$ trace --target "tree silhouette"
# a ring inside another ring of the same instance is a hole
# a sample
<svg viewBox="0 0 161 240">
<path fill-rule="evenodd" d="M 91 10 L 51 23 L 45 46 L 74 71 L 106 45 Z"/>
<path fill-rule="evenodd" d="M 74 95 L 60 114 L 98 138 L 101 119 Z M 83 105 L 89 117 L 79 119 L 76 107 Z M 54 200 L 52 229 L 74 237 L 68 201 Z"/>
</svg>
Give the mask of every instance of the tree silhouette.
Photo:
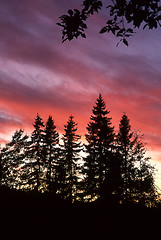
<svg viewBox="0 0 161 240">
<path fill-rule="evenodd" d="M 138 135 L 135 149 L 136 161 L 138 165 L 138 167 L 135 174 L 136 183 L 135 188 L 136 190 L 135 197 L 140 204 L 144 206 L 145 205 L 150 205 L 148 206 L 155 205 L 156 201 L 157 193 L 154 181 L 154 174 L 155 168 L 152 166 L 151 165 L 149 161 L 152 158 L 148 157 L 145 157 L 146 151 L 145 145 L 141 140 L 141 136 L 139 137 Z"/>
<path fill-rule="evenodd" d="M 2 156 L 2 152 L 0 150 L 0 185 L 2 181 L 3 171 L 3 167 Z"/>
<path fill-rule="evenodd" d="M 78 161 L 80 158 L 79 154 L 81 150 L 82 149 L 81 144 L 79 141 L 81 137 L 79 136 L 81 135 L 76 134 L 77 128 L 77 123 L 75 123 L 74 119 L 75 118 L 71 115 L 64 129 L 65 133 L 64 133 L 62 138 L 63 142 L 63 153 L 64 163 L 66 175 L 65 182 L 65 186 L 66 196 L 70 201 L 71 202 L 75 201 L 76 197 L 76 188 L 78 181 L 79 177 L 78 172 L 79 174 L 79 170 Z"/>
<path fill-rule="evenodd" d="M 133 152 L 134 146 L 136 142 L 136 139 L 133 132 L 131 132 L 131 125 L 129 124 L 129 120 L 125 113 L 122 117 L 122 118 L 119 125 L 119 131 L 117 139 L 118 140 L 119 150 L 122 156 L 123 160 L 123 171 L 125 194 L 125 198 L 127 202 L 130 197 L 131 191 L 131 189 L 129 189 L 131 185 L 130 184 L 132 181 L 132 176 L 133 171 L 135 171 L 134 167 L 134 163 Z"/>
<path fill-rule="evenodd" d="M 50 115 L 49 116 L 45 126 L 44 133 L 44 145 L 43 143 L 45 158 L 45 164 L 47 169 L 46 176 L 47 180 L 47 184 L 49 192 L 53 190 L 52 188 L 53 186 L 54 181 L 56 181 L 56 168 L 58 159 L 59 151 L 58 145 L 59 143 L 59 135 L 57 131 L 56 132 L 56 127 L 54 123 L 54 121 Z"/>
<path fill-rule="evenodd" d="M 34 128 L 30 138 L 22 129 L 18 130 L 13 134 L 12 139 L 5 147 L 1 148 L 0 157 L 0 190 L 5 186 L 10 189 L 30 191 L 35 190 L 37 193 L 32 195 L 38 197 L 45 195 L 50 199 L 57 198 L 62 201 L 69 203 L 80 203 L 95 201 L 102 206 L 106 206 L 115 207 L 120 205 L 127 206 L 138 203 L 141 206 L 156 206 L 156 201 L 158 198 L 158 193 L 154 181 L 154 168 L 150 163 L 150 158 L 146 156 L 146 150 L 145 145 L 142 140 L 142 135 L 131 130 L 130 120 L 126 114 L 123 115 L 120 121 L 118 134 L 116 134 L 112 125 L 108 110 L 101 94 L 100 93 L 93 107 L 91 117 L 87 127 L 86 142 L 84 150 L 85 156 L 81 156 L 81 152 L 83 148 L 80 140 L 81 136 L 77 134 L 77 125 L 72 114 L 64 127 L 64 133 L 62 137 L 63 144 L 59 144 L 59 136 L 53 118 L 49 115 L 45 125 L 38 113 L 33 124 Z"/>
<path fill-rule="evenodd" d="M 109 5 L 109 1 L 107 1 L 107 5 L 105 6 L 106 11 L 108 11 L 108 15 L 106 24 L 100 31 L 101 34 L 110 32 L 116 36 L 121 38 L 119 42 L 123 42 L 126 46 L 128 43 L 127 38 L 134 34 L 134 28 L 140 28 L 143 24 L 143 29 L 147 27 L 150 29 L 156 28 L 161 26 L 161 11 L 160 0 L 146 0 L 142 1 L 138 0 L 133 1 L 133 0 L 128 1 L 124 0 L 111 0 Z M 63 42 L 67 40 L 71 40 L 79 36 L 86 37 L 84 32 L 87 27 L 86 22 L 89 16 L 95 14 L 93 13 L 98 13 L 99 10 L 103 10 L 103 1 L 97 0 L 84 0 L 83 2 L 81 12 L 77 9 L 72 10 L 68 10 L 68 15 L 62 15 L 60 18 L 62 23 L 56 23 L 62 27 L 62 38 Z"/>
<path fill-rule="evenodd" d="M 13 134 L 11 142 L 8 143 L 1 151 L 2 169 L 3 169 L 2 176 L 2 183 L 12 188 L 23 188 L 23 180 L 21 174 L 22 174 L 21 169 L 23 167 L 25 155 L 24 153 L 27 145 L 28 136 L 26 135 L 22 129 L 18 130 Z"/>
<path fill-rule="evenodd" d="M 114 149 L 110 157 L 108 174 L 107 175 L 105 187 L 106 187 L 104 192 L 106 193 L 107 192 L 109 194 L 106 194 L 106 201 L 108 200 L 112 206 L 116 206 L 121 205 L 124 194 L 122 186 L 124 185 L 123 172 L 122 165 L 123 167 L 123 160 L 121 155 L 118 149 L 115 144 Z M 108 191 L 106 190 L 107 188 L 108 190 Z"/>
<path fill-rule="evenodd" d="M 149 163 L 149 158 L 145 157 L 146 150 L 141 140 L 141 136 L 134 133 L 131 129 L 130 121 L 126 114 L 123 114 L 119 127 L 119 132 L 117 136 L 117 140 L 119 152 L 123 159 L 122 164 L 122 176 L 124 180 L 124 184 L 122 186 L 124 193 L 124 199 L 123 201 L 127 202 L 132 201 L 130 202 L 136 201 L 145 204 L 146 200 L 151 195 L 152 200 L 155 194 L 154 179 L 153 177 L 154 169 Z"/>
<path fill-rule="evenodd" d="M 43 148 L 44 130 L 43 131 L 44 124 L 41 117 L 37 114 L 35 121 L 33 125 L 34 129 L 31 136 L 31 140 L 27 150 L 27 155 L 29 159 L 29 161 L 27 165 L 26 163 L 26 168 L 28 164 L 29 170 L 30 172 L 28 177 L 29 181 L 29 184 L 32 185 L 35 190 L 38 191 L 40 190 L 41 182 L 41 180 L 44 176 L 43 168 L 45 164 L 45 162 Z"/>
<path fill-rule="evenodd" d="M 96 197 L 103 197 L 108 189 L 105 190 L 105 186 L 107 181 L 107 177 L 109 168 L 109 163 L 111 159 L 114 140 L 114 129 L 111 125 L 111 118 L 107 117 L 110 112 L 106 110 L 106 106 L 101 94 L 100 94 L 96 101 L 96 103 L 92 110 L 93 114 L 90 118 L 90 121 L 87 127 L 88 132 L 85 136 L 88 143 L 86 146 L 86 150 L 87 156 L 84 160 L 85 161 L 84 165 L 84 169 L 86 185 L 86 191 L 87 195 L 91 196 L 91 198 Z"/>
</svg>

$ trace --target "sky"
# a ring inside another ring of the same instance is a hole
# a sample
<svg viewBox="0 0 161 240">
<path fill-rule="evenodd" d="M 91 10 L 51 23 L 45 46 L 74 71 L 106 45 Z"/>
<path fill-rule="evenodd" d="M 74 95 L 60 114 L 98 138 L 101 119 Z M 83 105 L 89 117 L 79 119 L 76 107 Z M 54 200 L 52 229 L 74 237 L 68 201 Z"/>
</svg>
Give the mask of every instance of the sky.
<svg viewBox="0 0 161 240">
<path fill-rule="evenodd" d="M 161 189 L 161 70 L 161 45 L 160 41 L 161 29 L 153 30 L 140 30 L 130 39 L 128 47 L 122 44 L 116 47 L 118 39 L 110 34 L 99 35 L 99 30 L 104 26 L 108 18 L 105 11 L 97 15 L 92 16 L 88 21 L 88 29 L 86 33 L 87 37 L 71 41 L 61 42 L 61 28 L 55 24 L 59 21 L 60 16 L 67 13 L 68 9 L 80 8 L 82 0 L 4 0 L 0 0 L 0 118 L 0 142 L 4 142 L 10 140 L 14 131 L 22 127 L 29 134 L 33 129 L 32 125 L 38 112 L 45 122 L 49 114 L 53 116 L 58 131 L 62 133 L 69 116 L 73 114 L 78 125 L 78 132 L 83 138 L 86 131 L 86 127 L 89 121 L 93 106 L 97 97 L 101 93 L 112 118 L 112 122 L 117 132 L 119 123 L 124 112 L 129 116 L 133 131 L 140 130 L 144 136 L 144 140 L 147 144 L 147 154 L 152 157 L 151 163 L 156 165 L 158 171 L 156 175 L 156 183 Z"/>
</svg>

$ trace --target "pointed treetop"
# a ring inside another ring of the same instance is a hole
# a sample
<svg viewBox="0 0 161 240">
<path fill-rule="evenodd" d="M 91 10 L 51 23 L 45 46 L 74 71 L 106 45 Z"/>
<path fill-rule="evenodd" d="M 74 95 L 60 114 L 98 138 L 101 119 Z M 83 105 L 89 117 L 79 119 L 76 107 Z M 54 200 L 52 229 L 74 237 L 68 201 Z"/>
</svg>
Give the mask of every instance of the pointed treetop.
<svg viewBox="0 0 161 240">
<path fill-rule="evenodd" d="M 77 128 L 78 130 L 77 125 L 79 124 L 75 123 L 74 118 L 74 116 L 72 115 L 70 115 L 66 125 L 64 125 L 65 134 L 63 134 L 63 139 L 65 139 L 67 137 L 68 139 L 69 140 L 74 141 L 72 140 L 78 141 L 81 137 L 80 135 L 76 134 Z M 69 139 L 67 136 L 70 136 Z"/>
<path fill-rule="evenodd" d="M 120 121 L 119 128 L 121 132 L 121 129 L 126 129 L 126 130 L 128 134 L 131 129 L 130 120 L 126 114 L 124 113 Z"/>
<path fill-rule="evenodd" d="M 72 115 L 70 115 L 68 121 L 67 120 L 67 125 L 64 126 L 68 129 L 69 129 L 73 128 L 77 126 L 77 123 L 75 123 L 74 118 L 74 116 Z"/>
<path fill-rule="evenodd" d="M 35 119 L 35 121 L 33 125 L 35 128 L 40 127 L 38 128 L 43 127 L 44 127 L 44 123 L 43 123 L 42 119 L 38 113 L 37 114 L 37 115 Z"/>
<path fill-rule="evenodd" d="M 109 111 L 107 111 L 106 106 L 106 104 L 101 94 L 100 93 L 97 99 L 96 99 L 94 107 L 93 105 L 93 109 L 92 111 L 95 116 L 91 116 L 91 120 L 95 120 L 96 116 L 100 118 L 100 117 L 102 118 L 107 117 L 105 116 L 111 112 Z"/>
<path fill-rule="evenodd" d="M 50 114 L 46 122 L 46 130 L 51 129 L 51 131 L 54 127 L 55 129 L 54 125 L 54 121 L 51 115 Z"/>
<path fill-rule="evenodd" d="M 134 132 L 131 131 L 130 118 L 129 120 L 128 116 L 124 113 L 120 121 L 119 127 L 118 140 L 123 143 L 124 147 L 125 146 L 129 145 L 131 141 L 132 141 L 134 144 L 136 140 L 136 136 L 135 138 L 134 135 Z M 133 136 L 134 138 L 134 140 L 132 140 Z"/>
<path fill-rule="evenodd" d="M 50 144 L 55 143 L 56 145 L 59 141 L 59 133 L 57 132 L 55 124 L 53 119 L 51 115 L 49 115 L 48 119 L 47 119 L 44 132 L 45 132 L 45 137 L 46 141 Z"/>
<path fill-rule="evenodd" d="M 93 106 L 93 114 L 95 115 L 99 114 L 97 115 L 103 115 L 104 116 L 109 113 L 111 112 L 106 110 L 106 105 L 104 100 L 101 94 L 98 95 L 100 96 L 96 99 L 95 106 Z"/>
</svg>

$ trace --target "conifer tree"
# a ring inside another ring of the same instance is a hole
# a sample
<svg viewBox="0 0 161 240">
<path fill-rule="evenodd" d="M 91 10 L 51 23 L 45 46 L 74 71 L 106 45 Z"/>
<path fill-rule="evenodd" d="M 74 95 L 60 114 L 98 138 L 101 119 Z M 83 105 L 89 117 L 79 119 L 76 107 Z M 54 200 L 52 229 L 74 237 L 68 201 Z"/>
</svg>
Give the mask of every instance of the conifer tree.
<svg viewBox="0 0 161 240">
<path fill-rule="evenodd" d="M 58 145 L 59 143 L 59 135 L 57 131 L 56 132 L 56 127 L 53 120 L 52 116 L 49 115 L 48 119 L 45 126 L 44 133 L 44 144 L 45 156 L 46 164 L 45 162 L 46 167 L 46 171 L 47 185 L 48 191 L 50 192 L 54 190 L 53 187 L 54 182 L 56 182 L 57 176 L 57 170 L 59 162 L 58 163 L 59 151 Z M 55 190 L 56 192 L 56 189 Z"/>
<path fill-rule="evenodd" d="M 2 152 L 0 148 L 0 186 L 2 182 L 3 171 L 4 171 L 3 167 L 2 158 Z"/>
<path fill-rule="evenodd" d="M 154 177 L 153 179 L 154 168 L 149 164 L 149 158 L 145 157 L 146 150 L 144 145 L 141 140 L 141 136 L 139 134 L 135 134 L 131 129 L 130 121 L 126 114 L 123 114 L 119 127 L 119 132 L 117 138 L 119 152 L 122 157 L 122 175 L 124 184 L 122 184 L 122 189 L 124 193 L 123 201 L 128 202 L 130 201 L 133 202 L 135 201 L 145 203 L 146 197 L 147 199 L 151 196 L 155 197 Z"/>
<path fill-rule="evenodd" d="M 1 151 L 1 162 L 3 167 L 2 178 L 3 184 L 4 184 L 11 188 L 23 188 L 23 184 L 24 184 L 22 180 L 23 170 L 22 170 L 24 163 L 25 154 L 25 150 L 27 145 L 28 136 L 26 135 L 22 129 L 20 129 L 15 132 L 12 137 L 12 140 L 8 143 L 6 145 Z"/>
<path fill-rule="evenodd" d="M 79 169 L 78 160 L 79 162 L 80 156 L 79 154 L 81 150 L 82 149 L 80 141 L 81 136 L 77 134 L 76 135 L 77 129 L 77 123 L 75 123 L 74 118 L 71 114 L 67 123 L 64 127 L 65 134 L 64 132 L 62 140 L 63 140 L 63 155 L 65 171 L 65 186 L 66 198 L 67 198 L 72 202 L 76 200 L 76 189 L 79 177 L 78 175 Z"/>
<path fill-rule="evenodd" d="M 31 140 L 27 149 L 26 154 L 29 160 L 28 164 L 26 164 L 26 166 L 28 169 L 29 170 L 26 169 L 29 175 L 28 176 L 28 181 L 29 185 L 37 191 L 40 190 L 41 184 L 41 180 L 44 176 L 43 167 L 44 169 L 45 161 L 43 151 L 44 133 L 44 129 L 43 131 L 44 125 L 44 124 L 41 117 L 40 118 L 38 112 L 33 125 L 34 127 L 34 131 L 33 131 L 31 136 Z"/>
<path fill-rule="evenodd" d="M 87 156 L 84 160 L 85 161 L 84 165 L 84 169 L 86 186 L 86 194 L 92 198 L 95 197 L 104 197 L 103 195 L 108 192 L 107 186 L 109 166 L 112 156 L 113 147 L 114 141 L 114 127 L 111 126 L 111 118 L 107 115 L 111 112 L 106 110 L 106 106 L 101 94 L 100 94 L 96 101 L 95 105 L 92 110 L 93 114 L 90 118 L 90 121 L 87 127 L 88 132 L 85 136 L 88 143 L 86 146 L 86 150 Z"/>
<path fill-rule="evenodd" d="M 135 152 L 136 162 L 138 166 L 137 169 L 135 179 L 136 184 L 135 185 L 135 200 L 144 206 L 146 205 L 148 206 L 155 205 L 157 196 L 157 191 L 155 186 L 154 179 L 155 168 L 150 164 L 150 159 L 152 158 L 145 156 L 146 152 L 145 144 L 143 143 L 142 138 L 143 135 L 139 136 L 138 134 L 137 136 L 137 140 L 135 148 Z"/>
<path fill-rule="evenodd" d="M 117 138 L 118 145 L 119 151 L 122 157 L 123 162 L 122 164 L 124 184 L 123 184 L 125 199 L 125 201 L 129 201 L 132 196 L 132 185 L 134 184 L 135 174 L 136 174 L 135 161 L 134 155 L 135 151 L 135 146 L 137 139 L 133 132 L 131 130 L 130 120 L 128 118 L 126 114 L 123 114 L 123 115 L 120 121 L 119 128 L 119 132 Z"/>
</svg>

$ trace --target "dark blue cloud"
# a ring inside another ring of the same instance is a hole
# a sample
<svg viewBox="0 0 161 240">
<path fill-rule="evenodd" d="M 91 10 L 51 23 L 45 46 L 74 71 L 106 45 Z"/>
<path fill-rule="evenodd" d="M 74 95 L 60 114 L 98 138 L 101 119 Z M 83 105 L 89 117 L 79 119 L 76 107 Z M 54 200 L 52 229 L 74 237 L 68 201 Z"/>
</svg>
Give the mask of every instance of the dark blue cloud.
<svg viewBox="0 0 161 240">
<path fill-rule="evenodd" d="M 13 0 L 0 0 L 1 9 L 0 22 L 0 109 L 5 109 L 6 113 L 5 117 L 0 116 L 0 122 L 6 122 L 6 126 L 12 122 L 16 121 L 15 116 L 21 120 L 26 121 L 26 125 L 32 122 L 29 116 L 36 114 L 38 110 L 45 113 L 52 109 L 57 117 L 62 117 L 68 113 L 78 114 L 85 132 L 85 122 L 89 120 L 90 108 L 99 93 L 103 93 L 105 99 L 113 115 L 114 122 L 118 122 L 123 111 L 125 111 L 132 119 L 135 129 L 139 128 L 150 137 L 150 132 L 156 136 L 156 142 L 160 143 L 159 137 L 161 133 L 160 127 L 161 79 L 160 57 L 161 53 L 160 38 L 160 30 L 154 31 L 139 31 L 133 38 L 129 39 L 129 47 L 122 45 L 116 46 L 118 40 L 110 34 L 99 35 L 99 31 L 106 20 L 105 12 L 101 15 L 95 15 L 89 19 L 88 24 L 87 39 L 79 39 L 69 42 L 61 43 L 61 30 L 56 24 L 59 20 L 59 16 L 66 13 L 69 8 L 78 8 L 82 2 L 81 0 L 72 0 L 68 1 L 64 0 Z M 13 118 L 7 119 L 13 113 Z M 60 122 L 65 121 L 60 119 Z"/>
</svg>

